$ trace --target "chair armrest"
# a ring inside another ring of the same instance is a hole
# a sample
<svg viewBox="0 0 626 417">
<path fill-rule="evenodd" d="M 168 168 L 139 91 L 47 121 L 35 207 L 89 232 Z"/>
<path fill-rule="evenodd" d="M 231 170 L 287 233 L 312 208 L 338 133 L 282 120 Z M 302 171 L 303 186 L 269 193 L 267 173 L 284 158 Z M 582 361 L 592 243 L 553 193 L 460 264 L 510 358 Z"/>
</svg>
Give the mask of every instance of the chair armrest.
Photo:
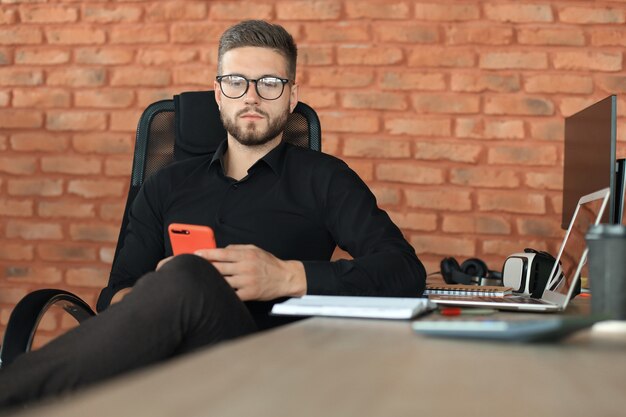
<svg viewBox="0 0 626 417">
<path fill-rule="evenodd" d="M 5 333 L 0 354 L 0 366 L 6 366 L 21 354 L 30 351 L 37 327 L 42 317 L 51 306 L 56 305 L 62 308 L 79 322 L 96 315 L 88 304 L 75 295 L 67 291 L 52 289 L 41 289 L 28 294 L 16 305 L 10 316 Z"/>
</svg>

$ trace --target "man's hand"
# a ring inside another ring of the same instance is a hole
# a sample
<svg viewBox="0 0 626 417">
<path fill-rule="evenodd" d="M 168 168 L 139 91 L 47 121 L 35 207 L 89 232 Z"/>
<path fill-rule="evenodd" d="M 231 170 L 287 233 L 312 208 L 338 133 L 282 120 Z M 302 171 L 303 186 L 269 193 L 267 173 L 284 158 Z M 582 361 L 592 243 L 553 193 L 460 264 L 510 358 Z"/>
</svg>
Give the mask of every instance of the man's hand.
<svg viewBox="0 0 626 417">
<path fill-rule="evenodd" d="M 303 264 L 299 261 L 282 261 L 271 254 L 253 245 L 230 245 L 225 248 L 199 250 L 195 254 L 204 258 L 211 262 L 236 292 L 242 301 L 253 300 L 269 300 L 284 296 L 301 296 L 306 294 L 306 277 Z"/>
</svg>

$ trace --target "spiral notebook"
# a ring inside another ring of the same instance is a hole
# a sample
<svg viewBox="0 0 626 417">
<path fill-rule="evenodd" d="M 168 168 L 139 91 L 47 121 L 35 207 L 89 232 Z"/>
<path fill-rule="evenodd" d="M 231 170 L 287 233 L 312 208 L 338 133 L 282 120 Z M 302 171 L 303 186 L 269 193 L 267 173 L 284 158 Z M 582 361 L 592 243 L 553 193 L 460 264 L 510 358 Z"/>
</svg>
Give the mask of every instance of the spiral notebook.
<svg viewBox="0 0 626 417">
<path fill-rule="evenodd" d="M 440 285 L 427 285 L 424 295 L 443 295 L 466 296 L 481 296 L 502 297 L 513 292 L 511 287 L 497 286 L 485 286 L 456 284 L 455 285 L 449 284 L 442 284 Z"/>
</svg>

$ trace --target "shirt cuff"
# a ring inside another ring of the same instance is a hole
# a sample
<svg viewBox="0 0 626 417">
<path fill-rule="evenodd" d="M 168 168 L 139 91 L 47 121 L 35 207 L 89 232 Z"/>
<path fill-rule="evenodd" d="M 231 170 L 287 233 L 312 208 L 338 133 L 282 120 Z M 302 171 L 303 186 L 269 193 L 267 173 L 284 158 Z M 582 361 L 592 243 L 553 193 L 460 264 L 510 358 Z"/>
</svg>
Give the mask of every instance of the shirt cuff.
<svg viewBox="0 0 626 417">
<path fill-rule="evenodd" d="M 307 285 L 307 294 L 314 295 L 318 295 L 333 294 L 337 292 L 338 288 L 338 284 L 331 262 L 327 261 L 302 261 L 305 270 Z"/>
</svg>

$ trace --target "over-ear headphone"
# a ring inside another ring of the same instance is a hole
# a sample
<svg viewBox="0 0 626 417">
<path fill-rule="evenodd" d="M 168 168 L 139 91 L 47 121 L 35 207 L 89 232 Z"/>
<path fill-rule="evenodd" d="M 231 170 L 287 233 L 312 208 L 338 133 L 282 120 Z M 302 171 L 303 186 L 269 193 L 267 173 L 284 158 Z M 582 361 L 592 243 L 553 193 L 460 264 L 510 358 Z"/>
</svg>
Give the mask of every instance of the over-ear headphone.
<svg viewBox="0 0 626 417">
<path fill-rule="evenodd" d="M 440 264 L 440 270 L 445 282 L 448 284 L 502 285 L 502 273 L 498 271 L 489 270 L 485 262 L 477 258 L 470 258 L 463 262 L 460 266 L 456 259 L 452 257 L 447 257 L 442 260 Z"/>
</svg>

